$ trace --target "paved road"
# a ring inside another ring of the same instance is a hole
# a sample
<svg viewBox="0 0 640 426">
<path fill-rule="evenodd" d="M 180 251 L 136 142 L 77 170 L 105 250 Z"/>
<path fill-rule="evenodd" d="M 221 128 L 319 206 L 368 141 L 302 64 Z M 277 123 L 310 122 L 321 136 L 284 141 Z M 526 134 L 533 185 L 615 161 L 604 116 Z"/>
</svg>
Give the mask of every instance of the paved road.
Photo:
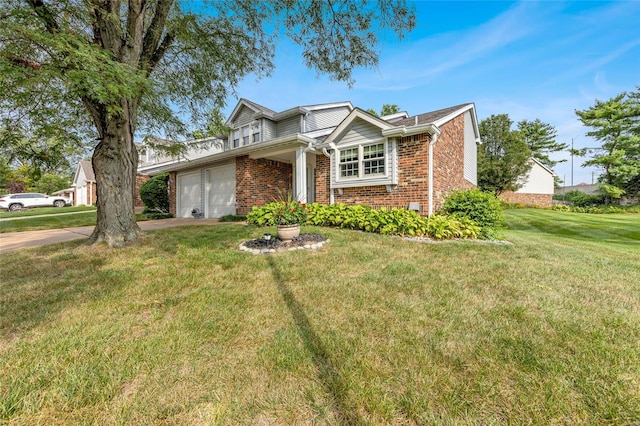
<svg viewBox="0 0 640 426">
<path fill-rule="evenodd" d="M 0 233 L 0 253 L 26 248 L 88 238 L 92 232 L 95 226 L 86 226 L 84 227 L 79 227 L 34 231 Z M 169 219 L 142 221 L 138 223 L 141 229 L 145 231 L 188 225 L 209 225 L 221 223 L 213 219 L 175 219 Z"/>
</svg>

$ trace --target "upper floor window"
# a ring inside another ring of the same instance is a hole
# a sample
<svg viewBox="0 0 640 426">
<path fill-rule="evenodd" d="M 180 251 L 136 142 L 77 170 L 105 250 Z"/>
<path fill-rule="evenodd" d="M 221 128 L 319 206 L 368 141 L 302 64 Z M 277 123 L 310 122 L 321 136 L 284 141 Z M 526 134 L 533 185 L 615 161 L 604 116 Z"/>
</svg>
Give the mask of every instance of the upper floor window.
<svg viewBox="0 0 640 426">
<path fill-rule="evenodd" d="M 241 130 L 237 129 L 233 131 L 233 148 L 236 148 L 240 146 L 240 131 Z"/>
<path fill-rule="evenodd" d="M 340 178 L 362 178 L 385 175 L 386 151 L 386 143 L 375 143 L 377 144 L 363 145 L 356 147 L 339 150 L 339 158 Z"/>
<path fill-rule="evenodd" d="M 253 124 L 251 128 L 252 134 L 252 142 L 255 143 L 260 141 L 260 128 L 259 124 Z"/>
<path fill-rule="evenodd" d="M 242 128 L 243 145 L 249 145 L 250 141 L 249 140 L 249 126 L 246 126 Z"/>
</svg>

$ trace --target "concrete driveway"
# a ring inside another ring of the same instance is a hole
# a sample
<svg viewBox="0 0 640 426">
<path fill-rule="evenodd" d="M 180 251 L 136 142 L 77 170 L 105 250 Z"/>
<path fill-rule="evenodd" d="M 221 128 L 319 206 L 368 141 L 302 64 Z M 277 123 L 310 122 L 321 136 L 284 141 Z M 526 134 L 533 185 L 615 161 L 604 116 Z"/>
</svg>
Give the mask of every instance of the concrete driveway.
<svg viewBox="0 0 640 426">
<path fill-rule="evenodd" d="M 89 238 L 95 226 L 86 226 L 84 227 L 79 227 L 45 230 L 18 232 L 0 233 L 0 253 L 26 248 L 46 245 L 75 240 Z M 153 230 L 188 225 L 206 225 L 219 224 L 220 222 L 214 219 L 180 219 L 175 218 L 171 219 L 153 220 L 139 222 L 138 224 L 143 231 Z"/>
</svg>

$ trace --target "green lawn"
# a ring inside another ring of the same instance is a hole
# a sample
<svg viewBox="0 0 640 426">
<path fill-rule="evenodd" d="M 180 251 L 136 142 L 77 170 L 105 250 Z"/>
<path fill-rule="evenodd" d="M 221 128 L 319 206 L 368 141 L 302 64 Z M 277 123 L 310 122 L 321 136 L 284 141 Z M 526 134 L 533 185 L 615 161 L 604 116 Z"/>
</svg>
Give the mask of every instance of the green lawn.
<svg viewBox="0 0 640 426">
<path fill-rule="evenodd" d="M 61 208 L 49 207 L 26 209 L 20 211 L 12 212 L 5 210 L 0 210 L 0 219 L 7 218 L 14 218 L 41 215 L 59 214 L 76 212 L 91 211 L 96 211 L 96 208 L 91 206 L 78 206 L 76 207 L 63 207 Z"/>
<path fill-rule="evenodd" d="M 537 210 L 509 210 L 506 237 L 513 245 L 476 242 L 420 243 L 358 232 L 319 228 L 302 228 L 332 238 L 322 249 L 255 256 L 237 250 L 239 242 L 262 234 L 265 230 L 238 225 L 193 226 L 149 232 L 139 245 L 117 250 L 82 246 L 77 242 L 1 254 L 0 265 L 0 422 L 21 425 L 44 424 L 394 424 L 639 424 L 640 418 L 640 215 L 590 215 Z"/>
</svg>

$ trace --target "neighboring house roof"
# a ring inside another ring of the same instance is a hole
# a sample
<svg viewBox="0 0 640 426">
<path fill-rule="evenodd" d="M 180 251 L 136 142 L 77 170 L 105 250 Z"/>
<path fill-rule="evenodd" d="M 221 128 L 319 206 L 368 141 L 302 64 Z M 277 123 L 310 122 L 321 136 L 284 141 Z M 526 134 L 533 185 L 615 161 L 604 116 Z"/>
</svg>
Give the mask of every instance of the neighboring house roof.
<svg viewBox="0 0 640 426">
<path fill-rule="evenodd" d="M 531 160 L 540 166 L 550 174 L 554 176 L 556 176 L 554 172 L 541 162 L 537 159 L 535 157 L 531 157 Z"/>
<path fill-rule="evenodd" d="M 76 185 L 81 174 L 83 175 L 86 182 L 95 182 L 95 177 L 91 161 L 87 160 L 83 160 L 79 162 L 79 163 L 75 173 L 73 182 L 73 186 L 77 186 Z"/>
</svg>

